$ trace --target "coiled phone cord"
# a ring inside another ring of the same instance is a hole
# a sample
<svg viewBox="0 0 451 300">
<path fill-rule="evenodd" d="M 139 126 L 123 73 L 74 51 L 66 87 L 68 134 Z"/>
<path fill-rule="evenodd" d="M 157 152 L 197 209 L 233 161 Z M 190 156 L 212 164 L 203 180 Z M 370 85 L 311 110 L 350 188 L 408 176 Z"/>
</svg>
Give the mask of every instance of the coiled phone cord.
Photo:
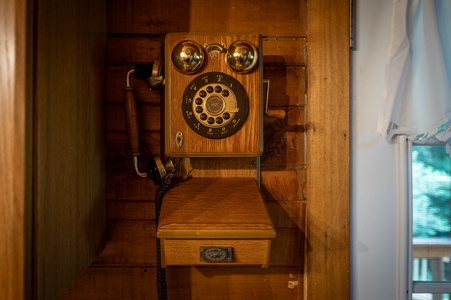
<svg viewBox="0 0 451 300">
<path fill-rule="evenodd" d="M 161 260 L 160 239 L 156 237 L 156 245 L 157 267 L 157 292 L 159 300 L 167 300 L 167 295 L 166 274 L 165 269 L 161 267 Z M 171 179 L 176 175 L 174 168 L 173 171 L 165 175 L 165 176 L 161 184 L 160 184 L 156 193 L 155 199 L 156 223 L 156 227 L 158 227 L 161 206 L 164 195 L 168 189 L 171 183 Z"/>
</svg>

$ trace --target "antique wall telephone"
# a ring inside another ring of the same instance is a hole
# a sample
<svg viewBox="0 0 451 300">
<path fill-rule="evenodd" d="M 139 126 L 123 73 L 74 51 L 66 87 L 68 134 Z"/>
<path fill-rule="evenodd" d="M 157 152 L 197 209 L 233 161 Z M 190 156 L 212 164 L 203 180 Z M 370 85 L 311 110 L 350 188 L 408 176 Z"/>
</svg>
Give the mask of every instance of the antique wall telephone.
<svg viewBox="0 0 451 300">
<path fill-rule="evenodd" d="M 186 158 L 226 158 L 259 157 L 263 151 L 263 68 L 261 52 L 261 38 L 259 34 L 235 35 L 172 33 L 166 36 L 164 47 L 165 63 L 158 61 L 145 65 L 138 65 L 128 72 L 124 99 L 129 142 L 136 172 L 143 177 L 149 177 L 159 187 L 156 198 L 157 224 L 157 255 L 161 250 L 161 259 L 158 263 L 158 277 L 165 277 L 163 268 L 169 265 L 268 265 L 269 258 L 270 240 L 275 237 L 275 232 L 259 190 L 259 182 L 254 178 L 194 178 L 168 192 L 170 181 L 175 175 L 175 168 L 180 160 Z M 140 154 L 136 106 L 131 85 L 131 76 L 146 81 L 151 89 L 157 89 L 163 86 L 165 91 L 164 112 L 164 138 L 165 160 L 156 155 L 150 158 L 145 173 L 140 171 L 138 160 Z M 165 287 L 160 287 L 158 296 L 165 294 Z M 161 203 L 164 194 L 166 199 Z"/>
<path fill-rule="evenodd" d="M 132 156 L 136 158 L 140 154 L 139 149 L 138 127 L 136 119 L 136 109 L 130 79 L 132 73 L 138 79 L 147 81 L 151 89 L 156 89 L 165 84 L 165 149 L 167 157 L 233 157 L 258 156 L 263 152 L 262 137 L 262 79 L 262 61 L 254 44 L 260 45 L 259 35 L 242 37 L 234 36 L 203 36 L 168 34 L 165 43 L 165 56 L 171 62 L 165 64 L 164 75 L 161 61 L 156 61 L 147 65 L 139 65 L 127 75 L 127 86 L 125 96 L 126 120 Z M 233 40 L 244 38 L 248 40 Z M 148 175 L 137 172 L 142 176 Z"/>
</svg>

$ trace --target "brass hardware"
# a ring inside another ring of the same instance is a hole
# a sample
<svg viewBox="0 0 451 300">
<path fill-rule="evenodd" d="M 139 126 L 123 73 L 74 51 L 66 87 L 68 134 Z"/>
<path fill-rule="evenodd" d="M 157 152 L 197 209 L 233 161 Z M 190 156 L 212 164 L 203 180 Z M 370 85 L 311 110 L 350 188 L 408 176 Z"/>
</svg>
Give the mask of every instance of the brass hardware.
<svg viewBox="0 0 451 300">
<path fill-rule="evenodd" d="M 151 77 L 149 77 L 147 81 L 150 89 L 153 90 L 159 89 L 163 83 L 162 69 L 163 63 L 159 60 L 155 60 L 153 64 L 152 72 Z"/>
<path fill-rule="evenodd" d="M 206 44 L 208 43 L 204 44 L 204 47 L 208 54 L 209 54 L 210 58 L 214 59 L 218 58 L 219 54 L 220 53 L 224 51 L 226 47 L 226 45 L 224 44 L 218 45 L 220 44 Z"/>
<path fill-rule="evenodd" d="M 204 52 L 202 47 L 196 43 L 192 41 L 182 41 L 175 46 L 172 52 L 172 61 L 174 65 L 178 71 L 184 74 L 193 74 L 197 72 L 202 66 L 204 62 Z"/>
<path fill-rule="evenodd" d="M 227 50 L 225 61 L 226 65 L 233 71 L 237 73 L 244 74 L 248 72 L 253 69 L 256 64 L 258 60 L 258 52 L 254 45 L 246 41 L 237 41 L 232 44 Z"/>
<path fill-rule="evenodd" d="M 209 262 L 231 262 L 232 260 L 233 247 L 200 247 L 200 261 Z"/>
<path fill-rule="evenodd" d="M 180 148 L 183 146 L 183 136 L 182 131 L 181 133 L 180 131 L 176 133 L 176 145 L 179 149 Z"/>
</svg>

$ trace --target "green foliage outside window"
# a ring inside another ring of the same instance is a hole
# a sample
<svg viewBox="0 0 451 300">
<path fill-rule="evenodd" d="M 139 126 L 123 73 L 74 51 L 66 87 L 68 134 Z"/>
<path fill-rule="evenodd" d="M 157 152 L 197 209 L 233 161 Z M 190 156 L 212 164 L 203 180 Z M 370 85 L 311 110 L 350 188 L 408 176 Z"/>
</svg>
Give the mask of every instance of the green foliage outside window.
<svg viewBox="0 0 451 300">
<path fill-rule="evenodd" d="M 413 146 L 412 153 L 412 188 L 413 204 L 412 208 L 413 218 L 413 237 L 451 237 L 451 160 L 449 154 L 445 153 L 445 146 L 419 146 Z"/>
</svg>

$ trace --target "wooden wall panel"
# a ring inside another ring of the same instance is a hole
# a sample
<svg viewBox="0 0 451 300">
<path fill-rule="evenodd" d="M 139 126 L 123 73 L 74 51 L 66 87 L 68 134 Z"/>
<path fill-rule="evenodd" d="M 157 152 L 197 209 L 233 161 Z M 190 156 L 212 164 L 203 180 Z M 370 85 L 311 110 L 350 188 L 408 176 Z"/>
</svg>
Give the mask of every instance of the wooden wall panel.
<svg viewBox="0 0 451 300">
<path fill-rule="evenodd" d="M 105 33 L 105 1 L 86 1 L 67 2 L 56 0 L 38 0 L 36 4 L 35 41 L 34 68 L 34 139 L 33 168 L 34 176 L 33 189 L 34 263 L 35 299 L 55 299 L 64 292 L 68 285 L 89 266 L 103 247 L 106 228 L 105 198 L 104 113 L 103 101 L 105 93 L 104 67 Z"/>
<path fill-rule="evenodd" d="M 27 15 L 28 11 L 27 1 L 8 0 L 0 2 L 0 18 L 2 22 L 0 29 L 0 92 L 1 96 L 0 113 L 0 210 L 0 256 L 2 260 L 0 264 L 0 284 L 1 298 L 6 300 L 21 299 L 29 299 L 31 295 L 31 166 L 30 112 L 32 108 L 30 90 L 31 77 L 27 75 L 30 70 L 27 64 L 29 57 L 27 51 L 32 49 Z"/>
<path fill-rule="evenodd" d="M 132 69 L 134 65 L 124 64 L 120 65 L 107 65 L 107 103 L 110 105 L 118 104 L 119 105 L 123 105 L 123 94 L 122 90 L 126 84 L 126 80 L 125 80 L 127 72 Z M 144 81 L 140 81 L 133 79 L 133 85 L 136 90 L 135 95 L 136 101 L 142 104 L 159 105 L 161 100 L 161 92 L 157 90 L 150 92 L 148 86 Z M 143 62 L 148 62 L 147 60 Z"/>
<path fill-rule="evenodd" d="M 261 158 L 261 190 L 277 232 L 277 238 L 272 242 L 269 268 L 251 267 L 226 268 L 168 268 L 169 299 L 307 299 L 308 290 L 304 289 L 306 273 L 305 249 L 311 249 L 305 237 L 310 221 L 306 217 L 310 201 L 306 193 L 309 164 L 306 134 L 310 129 L 308 111 L 310 103 L 307 99 L 310 78 L 308 11 L 311 2 L 303 0 L 283 0 L 275 2 L 252 1 L 208 1 L 142 0 L 126 1 L 108 0 L 107 80 L 106 111 L 107 121 L 107 208 L 109 241 L 106 248 L 89 270 L 74 283 L 63 299 L 96 299 L 133 298 L 156 299 L 155 274 L 155 213 L 153 200 L 156 189 L 150 180 L 136 176 L 128 153 L 122 100 L 126 73 L 137 63 L 146 63 L 162 57 L 161 49 L 165 34 L 176 31 L 260 32 L 263 37 L 264 79 L 270 79 L 269 108 L 285 110 L 286 116 L 282 119 L 264 117 L 265 152 Z M 139 110 L 140 138 L 143 157 L 139 159 L 143 169 L 150 154 L 161 153 L 161 105 L 162 91 L 150 91 L 145 83 L 133 79 Z M 194 159 L 182 162 L 187 169 L 194 166 L 194 176 L 234 176 L 236 167 L 251 163 L 242 161 L 235 165 L 226 160 L 210 160 Z M 322 176 L 321 167 L 316 166 L 314 171 Z M 256 171 L 254 167 L 246 171 L 251 175 Z"/>
<path fill-rule="evenodd" d="M 191 1 L 165 0 L 154 0 L 150 1 L 142 0 L 127 1 L 115 0 L 110 0 L 107 6 L 107 33 L 150 34 L 164 35 L 168 32 L 172 32 L 189 31 L 188 25 L 190 21 L 190 9 Z"/>
<path fill-rule="evenodd" d="M 111 65 L 117 65 L 128 64 L 132 66 L 137 63 L 147 62 L 162 58 L 162 51 L 164 36 L 157 36 L 150 34 L 134 35 L 114 34 L 110 34 L 107 45 L 107 63 Z M 307 44 L 306 37 L 299 37 L 293 36 L 289 37 L 281 36 L 272 36 L 264 35 L 262 38 L 263 46 L 263 50 L 265 57 L 265 65 L 279 66 L 283 67 L 288 66 L 306 66 Z"/>
<path fill-rule="evenodd" d="M 262 172 L 261 177 L 261 183 L 262 187 L 261 190 L 266 200 L 281 200 L 290 201 L 305 200 L 303 188 L 305 184 L 305 169 L 297 168 L 285 168 L 281 169 L 279 164 L 279 168 L 269 169 L 265 168 Z"/>
<path fill-rule="evenodd" d="M 349 1 L 345 0 L 310 1 L 308 59 L 309 63 L 308 114 L 309 118 L 308 131 L 308 160 L 306 196 L 308 200 L 307 211 L 307 236 L 309 248 L 307 252 L 306 271 L 308 275 L 306 294 L 307 299 L 326 299 L 333 295 L 335 299 L 350 299 L 350 248 L 349 199 L 350 195 L 349 176 L 349 136 L 349 102 L 350 98 L 349 37 Z"/>
<path fill-rule="evenodd" d="M 91 267 L 84 272 L 69 288 L 59 300 L 78 300 L 82 299 L 87 300 L 112 299 L 157 299 L 156 294 L 156 271 L 152 268 L 143 267 L 135 268 L 129 267 L 107 268 L 101 268 Z"/>
<path fill-rule="evenodd" d="M 160 119 L 161 115 L 160 106 L 144 105 L 140 105 L 138 102 L 137 109 L 139 111 L 138 120 L 138 125 L 141 130 L 146 131 L 158 131 L 162 128 Z M 109 131 L 125 131 L 126 129 L 124 105 L 110 105 L 106 107 L 107 118 L 106 129 Z"/>
<path fill-rule="evenodd" d="M 193 32 L 197 31 L 208 32 L 233 32 L 237 33 L 248 32 L 257 32 L 270 36 L 290 36 L 301 37 L 306 35 L 307 29 L 307 9 L 305 0 L 293 1 L 286 0 L 274 2 L 265 2 L 257 0 L 243 1 L 236 0 L 230 1 L 223 1 L 217 0 L 211 1 L 193 0 L 180 2 L 176 0 L 157 0 L 149 1 L 141 0 L 129 1 L 111 0 L 108 6 L 108 32 L 113 33 L 146 34 L 165 34 L 169 32 Z"/>
<path fill-rule="evenodd" d="M 107 44 L 107 54 L 106 59 L 108 64 L 113 65 L 129 64 L 132 66 L 138 63 L 148 62 L 153 61 L 162 57 L 162 49 L 164 37 L 147 34 L 148 35 L 110 35 Z"/>
<path fill-rule="evenodd" d="M 110 219 L 108 223 L 108 239 L 106 249 L 97 257 L 92 266 L 107 266 L 111 267 L 128 266 L 156 266 L 156 256 L 151 254 L 155 252 L 155 224 L 154 220 L 139 219 Z M 268 207 L 272 209 L 271 215 L 278 230 L 278 234 L 271 244 L 271 250 L 270 265 L 287 266 L 304 266 L 303 257 L 305 218 L 305 202 L 295 202 L 287 205 L 283 203 L 277 203 L 271 203 Z M 151 207 L 153 203 L 141 202 L 127 203 L 134 210 L 145 207 L 151 216 L 154 211 Z M 137 217 L 138 213 L 129 211 L 128 216 Z M 287 219 L 296 219 L 288 223 Z M 291 209 L 288 212 L 283 209 Z"/>
<path fill-rule="evenodd" d="M 298 166 L 305 165 L 305 154 L 304 133 L 295 131 L 272 131 L 268 130 L 264 132 L 267 134 L 266 136 L 264 152 L 262 156 L 262 165 L 266 171 L 273 167 L 275 168 L 282 165 L 287 166 Z"/>
<path fill-rule="evenodd" d="M 305 66 L 282 66 L 266 65 L 266 55 L 264 55 L 264 68 L 263 79 L 270 79 L 269 102 L 268 104 L 269 108 L 289 110 L 305 105 L 306 103 L 305 95 L 307 87 L 307 76 Z"/>
<path fill-rule="evenodd" d="M 301 275 L 296 267 L 274 267 L 265 269 L 258 267 L 204 267 L 200 268 L 188 267 L 169 267 L 167 271 L 168 299 L 186 300 L 197 299 L 235 299 L 239 300 L 260 299 L 299 299 L 298 295 L 303 289 Z M 122 267 L 112 268 L 92 267 L 85 272 L 67 291 L 61 300 L 77 300 L 82 299 L 87 300 L 110 299 L 157 299 L 156 284 L 156 271 L 154 267 Z"/>
<path fill-rule="evenodd" d="M 132 164 L 129 159 L 127 160 L 123 159 L 118 162 L 111 162 L 108 164 L 107 175 L 107 200 L 137 201 L 154 199 L 154 196 L 157 189 L 153 184 L 152 181 L 146 178 L 137 177 L 132 168 Z"/>
<path fill-rule="evenodd" d="M 155 248 L 156 228 L 154 220 L 109 220 L 108 225 L 108 241 L 105 249 L 94 261 L 93 265 L 116 266 L 156 266 L 156 256 L 151 254 L 155 252 Z"/>
<path fill-rule="evenodd" d="M 306 63 L 307 53 L 307 48 L 306 44 L 307 40 L 306 36 L 288 36 L 290 37 L 282 36 L 271 36 L 265 35 L 262 40 L 263 40 L 263 50 L 265 57 L 265 65 L 277 65 L 282 67 L 287 66 L 305 66 L 307 62 Z"/>
<path fill-rule="evenodd" d="M 302 275 L 298 273 L 298 268 L 290 267 L 276 267 L 264 268 L 254 267 L 232 268 L 225 267 L 221 268 L 191 268 L 189 283 L 191 292 L 177 299 L 216 299 L 220 298 L 227 299 L 238 299 L 242 300 L 255 299 L 296 299 L 299 293 L 302 293 Z M 168 285 L 168 290 L 172 287 Z"/>
<path fill-rule="evenodd" d="M 110 221 L 117 220 L 138 220 L 155 219 L 155 206 L 153 201 L 114 201 L 110 200 L 107 204 L 107 214 Z"/>
</svg>

